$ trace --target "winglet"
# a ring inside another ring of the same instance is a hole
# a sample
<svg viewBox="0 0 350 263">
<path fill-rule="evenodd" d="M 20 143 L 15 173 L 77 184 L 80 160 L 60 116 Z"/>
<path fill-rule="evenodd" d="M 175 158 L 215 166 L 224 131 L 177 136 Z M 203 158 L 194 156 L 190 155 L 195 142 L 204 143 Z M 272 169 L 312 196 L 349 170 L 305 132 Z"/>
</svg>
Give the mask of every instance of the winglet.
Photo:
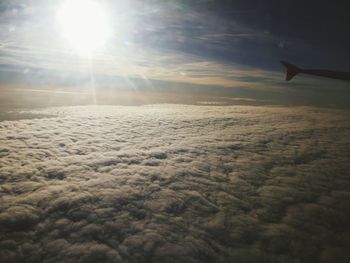
<svg viewBox="0 0 350 263">
<path fill-rule="evenodd" d="M 296 66 L 289 63 L 285 61 L 280 61 L 286 68 L 287 69 L 286 80 L 287 81 L 291 80 L 291 79 L 299 73 L 301 72 L 301 69 Z"/>
</svg>

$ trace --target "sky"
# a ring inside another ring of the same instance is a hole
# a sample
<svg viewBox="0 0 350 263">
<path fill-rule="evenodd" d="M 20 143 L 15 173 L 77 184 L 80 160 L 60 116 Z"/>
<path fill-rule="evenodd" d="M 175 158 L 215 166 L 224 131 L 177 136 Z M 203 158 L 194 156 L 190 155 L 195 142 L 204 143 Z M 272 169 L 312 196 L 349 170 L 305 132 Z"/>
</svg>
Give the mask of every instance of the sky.
<svg viewBox="0 0 350 263">
<path fill-rule="evenodd" d="M 98 49 L 85 53 L 70 44 L 60 26 L 58 14 L 66 1 L 60 0 L 50 1 L 33 0 L 29 1 L 0 1 L 0 79 L 2 84 L 15 83 L 25 83 L 62 85 L 62 81 L 67 85 L 91 85 L 91 78 L 99 80 L 92 85 L 134 89 L 145 89 L 155 87 L 162 90 L 175 83 L 179 89 L 192 90 L 194 85 L 204 86 L 203 93 L 209 88 L 214 92 L 223 95 L 241 93 L 251 93 L 251 89 L 256 91 L 256 97 L 262 99 L 260 92 L 265 96 L 277 97 L 276 102 L 283 102 L 283 97 L 291 95 L 291 103 L 305 100 L 311 104 L 336 105 L 344 107 L 349 104 L 348 83 L 339 81 L 300 77 L 291 83 L 284 83 L 284 68 L 279 62 L 282 58 L 303 67 L 350 71 L 349 52 L 350 37 L 347 32 L 349 3 L 345 1 L 319 1 L 315 4 L 303 1 L 212 1 L 208 0 L 130 1 L 98 1 L 104 11 L 103 16 L 110 31 L 107 39 Z M 79 5 L 70 16 L 79 18 L 79 11 L 87 8 L 88 4 L 78 0 Z M 91 29 L 97 27 L 97 31 L 103 31 L 97 22 L 88 25 Z M 276 96 L 276 90 L 284 95 Z M 86 40 L 97 40 L 92 37 Z"/>
</svg>

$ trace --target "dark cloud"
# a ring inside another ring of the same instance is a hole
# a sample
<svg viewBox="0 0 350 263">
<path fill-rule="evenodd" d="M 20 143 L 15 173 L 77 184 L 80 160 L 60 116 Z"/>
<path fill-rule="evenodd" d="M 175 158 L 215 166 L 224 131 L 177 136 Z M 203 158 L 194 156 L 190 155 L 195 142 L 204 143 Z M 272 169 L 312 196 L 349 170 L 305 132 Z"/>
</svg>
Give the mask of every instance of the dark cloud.
<svg viewBox="0 0 350 263">
<path fill-rule="evenodd" d="M 33 114 L 46 114 L 57 117 L 15 121 L 0 122 L 0 232 L 0 259 L 4 262 L 264 262 L 345 262 L 350 241 L 348 237 L 350 213 L 349 208 L 349 112 L 309 108 L 255 107 L 216 107 L 163 105 L 138 107 L 76 107 L 54 108 L 29 112 Z"/>
</svg>

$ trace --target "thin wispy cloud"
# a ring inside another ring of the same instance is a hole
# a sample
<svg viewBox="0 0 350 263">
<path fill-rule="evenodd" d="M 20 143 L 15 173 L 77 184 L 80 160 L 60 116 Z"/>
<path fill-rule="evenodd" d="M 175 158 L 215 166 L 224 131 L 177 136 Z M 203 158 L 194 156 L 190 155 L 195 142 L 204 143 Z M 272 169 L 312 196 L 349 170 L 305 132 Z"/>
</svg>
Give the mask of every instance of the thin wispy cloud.
<svg viewBox="0 0 350 263">
<path fill-rule="evenodd" d="M 277 80 L 279 76 L 277 73 L 247 67 L 243 68 L 240 65 L 228 64 L 207 60 L 201 57 L 173 51 L 161 52 L 154 49 L 143 50 L 139 50 L 135 53 L 131 52 L 132 48 L 124 50 L 119 53 L 120 50 L 115 50 L 115 55 L 117 59 L 110 53 L 101 53 L 95 56 L 91 59 L 86 59 L 79 56 L 61 50 L 43 49 L 33 49 L 8 44 L 3 50 L 2 55 L 0 59 L 3 64 L 8 64 L 48 69 L 83 72 L 90 72 L 94 74 L 102 74 L 120 76 L 145 78 L 197 84 L 210 85 L 216 85 L 228 87 L 243 86 L 247 86 L 246 82 L 239 80 L 244 78 L 265 77 L 269 75 L 272 80 Z"/>
<path fill-rule="evenodd" d="M 11 42 L 3 40 L 0 63 L 38 67 L 46 69 L 62 69 L 76 71 L 91 71 L 95 74 L 106 74 L 183 82 L 232 87 L 247 84 L 239 81 L 239 77 L 254 76 L 256 68 L 247 66 L 243 68 L 238 64 L 223 62 L 217 59 L 193 52 L 216 42 L 220 45 L 222 50 L 232 45 L 232 40 L 254 37 L 260 37 L 251 30 L 247 34 L 247 29 L 238 24 L 231 28 L 221 28 L 217 33 L 217 28 L 223 22 L 218 19 L 205 22 L 202 15 L 194 10 L 183 13 L 174 6 L 164 5 L 154 5 L 146 8 L 136 1 L 132 2 L 128 5 L 122 1 L 115 3 L 107 3 L 113 8 L 121 7 L 120 16 L 116 15 L 112 19 L 115 32 L 111 43 L 107 44 L 106 48 L 97 52 L 91 60 L 83 58 L 66 47 L 61 37 L 56 24 L 54 7 L 60 5 L 58 0 L 52 6 L 45 4 L 40 6 L 34 2 L 25 4 L 19 8 L 9 3 L 2 5 L 7 8 L 3 12 L 7 17 L 1 24 L 1 28 L 8 28 L 3 34 L 3 39 L 10 39 Z M 11 16 L 20 22 L 14 28 L 11 22 Z M 238 77 L 236 81 L 232 79 L 234 75 Z M 266 72 L 273 77 L 273 72 Z M 44 14 L 43 16 L 38 18 L 38 14 Z M 155 15 L 159 19 L 154 19 Z M 184 47 L 185 51 L 181 51 Z"/>
<path fill-rule="evenodd" d="M 85 74 L 98 78 L 98 76 L 113 76 L 122 78 L 132 86 L 137 86 L 133 81 L 137 78 L 150 84 L 153 80 L 158 80 L 177 83 L 180 88 L 188 84 L 204 85 L 208 87 L 244 88 L 262 91 L 279 89 L 290 95 L 292 88 L 296 94 L 302 89 L 322 91 L 336 87 L 347 88 L 346 83 L 332 83 L 324 81 L 318 81 L 298 77 L 292 85 L 284 82 L 284 67 L 278 63 L 281 58 L 288 59 L 298 54 L 297 59 L 316 62 L 322 59 L 329 60 L 332 54 L 289 35 L 276 34 L 267 27 L 264 29 L 263 24 L 254 26 L 251 22 L 256 22 L 256 14 L 249 9 L 239 7 L 227 18 L 224 11 L 222 16 L 204 8 L 204 2 L 192 1 L 182 4 L 178 1 L 145 3 L 138 1 L 103 1 L 107 8 L 113 33 L 110 39 L 103 46 L 88 56 L 83 56 L 69 46 L 62 36 L 56 14 L 63 1 L 44 1 L 32 1 L 24 3 L 3 2 L 2 8 L 0 40 L 1 46 L 0 65 L 4 82 L 10 78 L 4 72 L 9 71 L 15 72 L 18 65 L 19 78 L 13 77 L 14 81 L 20 79 L 23 73 L 29 78 L 36 69 L 43 69 L 41 77 L 46 80 L 53 79 L 50 75 L 45 76 L 47 70 L 61 71 L 62 75 Z M 206 2 L 214 10 L 222 8 L 214 0 Z M 334 93 L 334 101 L 346 96 Z M 328 93 L 322 93 L 325 99 L 330 97 Z M 310 97 L 320 94 L 303 94 Z M 38 79 L 39 73 L 33 76 Z M 114 84 L 112 80 L 109 86 Z"/>
</svg>

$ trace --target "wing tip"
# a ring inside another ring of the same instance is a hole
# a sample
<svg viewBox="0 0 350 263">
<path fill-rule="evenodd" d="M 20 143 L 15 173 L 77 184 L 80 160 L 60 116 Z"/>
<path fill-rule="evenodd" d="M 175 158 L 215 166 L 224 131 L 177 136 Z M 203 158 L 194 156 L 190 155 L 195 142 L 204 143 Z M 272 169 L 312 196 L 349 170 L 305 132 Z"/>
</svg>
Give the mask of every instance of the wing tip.
<svg viewBox="0 0 350 263">
<path fill-rule="evenodd" d="M 289 81 L 299 73 L 301 72 L 300 68 L 299 68 L 296 66 L 286 61 L 282 60 L 279 62 L 285 66 L 287 71 L 286 72 L 286 79 L 284 80 Z"/>
</svg>

